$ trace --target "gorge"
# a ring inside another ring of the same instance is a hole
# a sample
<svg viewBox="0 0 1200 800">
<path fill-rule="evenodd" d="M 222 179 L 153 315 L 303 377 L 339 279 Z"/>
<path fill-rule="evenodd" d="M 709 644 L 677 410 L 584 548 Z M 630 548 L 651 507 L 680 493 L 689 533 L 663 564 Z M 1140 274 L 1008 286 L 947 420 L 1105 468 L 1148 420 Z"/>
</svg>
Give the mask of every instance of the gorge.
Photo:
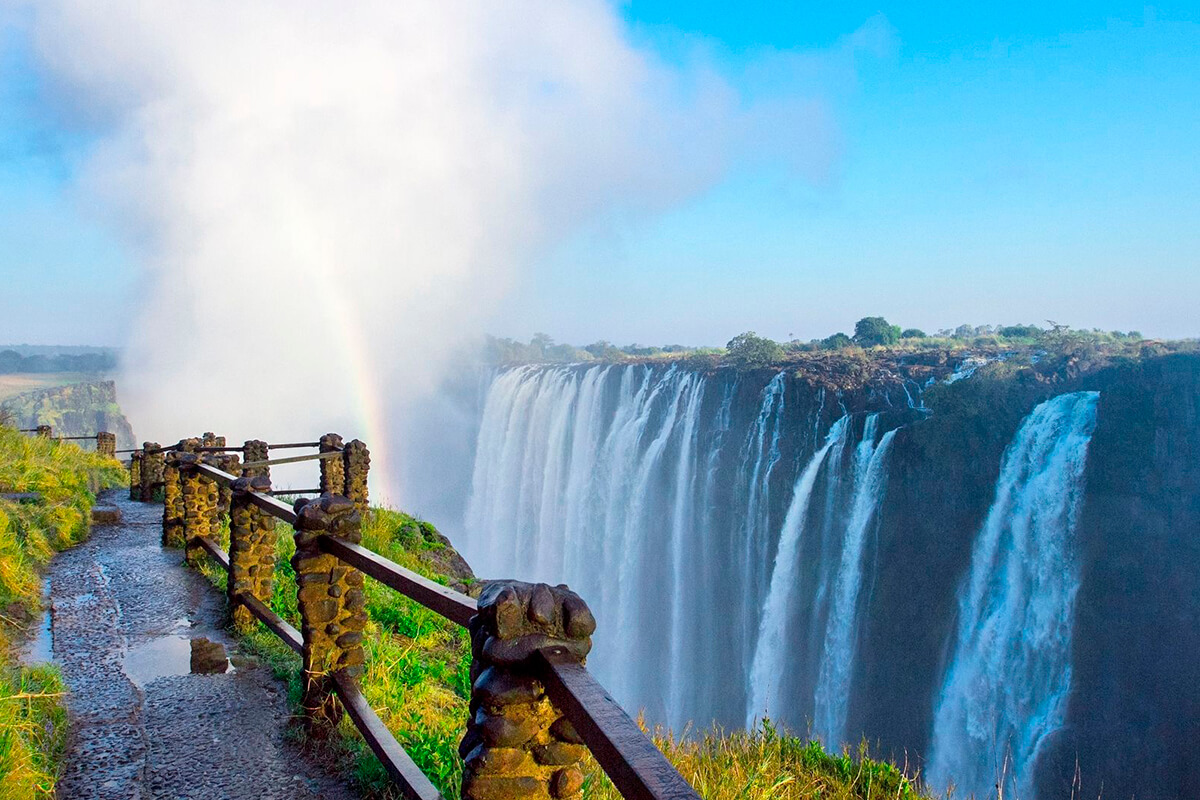
<svg viewBox="0 0 1200 800">
<path fill-rule="evenodd" d="M 1200 358 L 1192 353 L 1148 353 L 1136 358 L 1084 361 L 1008 353 L 981 358 L 904 358 L 851 373 L 802 368 L 736 370 L 689 366 L 686 362 L 515 366 L 491 371 L 473 395 L 471 482 L 461 494 L 462 523 L 451 537 L 481 574 L 567 583 L 591 603 L 600 624 L 590 665 L 619 702 L 671 727 L 755 725 L 764 717 L 836 747 L 866 738 L 877 752 L 920 770 L 935 789 L 954 783 L 959 796 L 993 797 L 998 781 L 1022 798 L 1068 796 L 1074 781 L 1087 794 L 1148 797 L 1200 795 L 1200 536 Z"/>
</svg>

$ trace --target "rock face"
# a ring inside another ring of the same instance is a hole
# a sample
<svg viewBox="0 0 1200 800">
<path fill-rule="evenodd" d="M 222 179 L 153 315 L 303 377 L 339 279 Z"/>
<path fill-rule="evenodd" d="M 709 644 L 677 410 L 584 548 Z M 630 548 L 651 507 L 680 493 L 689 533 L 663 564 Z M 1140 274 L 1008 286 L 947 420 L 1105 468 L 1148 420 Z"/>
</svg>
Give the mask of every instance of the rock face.
<svg viewBox="0 0 1200 800">
<path fill-rule="evenodd" d="M 28 428 L 44 424 L 51 425 L 55 436 L 84 436 L 106 431 L 116 434 L 116 446 L 119 450 L 137 447 L 133 430 L 117 402 L 115 385 L 113 381 L 95 381 L 33 391 L 13 396 L 4 401 L 0 407 L 13 414 L 17 427 Z"/>
</svg>

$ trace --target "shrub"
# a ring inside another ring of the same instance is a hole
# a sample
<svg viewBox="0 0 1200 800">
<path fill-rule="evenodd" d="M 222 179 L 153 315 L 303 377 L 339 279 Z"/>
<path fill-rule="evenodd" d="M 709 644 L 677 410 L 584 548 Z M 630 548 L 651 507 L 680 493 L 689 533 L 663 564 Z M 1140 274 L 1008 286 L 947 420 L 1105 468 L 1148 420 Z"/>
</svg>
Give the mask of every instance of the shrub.
<svg viewBox="0 0 1200 800">
<path fill-rule="evenodd" d="M 847 348 L 854 345 L 854 340 L 849 336 L 842 332 L 838 332 L 821 341 L 821 348 L 829 350 L 838 350 Z"/>
<path fill-rule="evenodd" d="M 901 331 L 899 326 L 891 325 L 882 317 L 866 317 L 859 320 L 855 325 L 854 343 L 864 347 L 895 344 L 900 337 Z"/>
<path fill-rule="evenodd" d="M 738 335 L 731 339 L 727 346 L 727 358 L 738 367 L 742 368 L 765 367 L 782 360 L 784 353 L 783 349 L 776 341 L 756 335 L 752 330 Z"/>
<path fill-rule="evenodd" d="M 900 334 L 900 338 L 905 339 L 924 339 L 929 337 L 927 335 L 923 330 L 915 328 L 904 329 Z"/>
</svg>

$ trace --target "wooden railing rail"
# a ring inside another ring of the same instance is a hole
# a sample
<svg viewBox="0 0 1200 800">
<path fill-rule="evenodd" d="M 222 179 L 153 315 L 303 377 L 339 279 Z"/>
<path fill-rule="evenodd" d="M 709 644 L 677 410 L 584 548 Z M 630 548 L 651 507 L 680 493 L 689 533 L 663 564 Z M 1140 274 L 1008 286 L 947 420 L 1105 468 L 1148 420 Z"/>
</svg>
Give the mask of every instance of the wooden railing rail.
<svg viewBox="0 0 1200 800">
<path fill-rule="evenodd" d="M 341 477 L 348 493 L 365 489 L 366 448 L 359 441 L 342 446 L 340 438 L 329 435 L 311 446 L 323 447 L 320 455 L 233 464 L 224 447 L 204 446 L 187 439 L 166 448 L 149 442 L 142 448 L 141 480 L 147 482 L 146 454 L 164 453 L 164 539 L 180 526 L 189 561 L 203 551 L 228 573 L 231 608 L 258 620 L 304 659 L 305 717 L 314 730 L 324 730 L 344 709 L 404 796 L 413 800 L 439 800 L 441 796 L 362 697 L 357 680 L 362 671 L 361 631 L 366 618 L 362 597 L 362 576 L 368 576 L 471 632 L 473 658 L 471 711 L 460 750 L 466 762 L 462 793 L 464 800 L 543 798 L 578 800 L 584 778 L 576 762 L 586 746 L 623 796 L 640 800 L 699 800 L 699 795 L 583 665 L 595 623 L 583 600 L 566 588 L 509 581 L 488 581 L 479 600 L 432 581 L 358 544 L 361 505 L 329 491 L 331 477 Z M 274 519 L 294 528 L 297 548 L 293 561 L 300 590 L 300 632 L 267 607 L 271 589 L 261 578 L 274 562 Z M 324 492 L 319 499 L 289 505 L 272 496 L 268 477 L 255 473 L 273 464 L 319 459 Z M 229 495 L 231 546 L 228 554 L 214 540 L 220 493 Z M 262 454 L 270 445 L 249 441 L 241 451 Z M 340 573 L 322 562 L 345 565 Z M 330 703 L 331 693 L 341 699 L 340 707 Z M 242 470 L 241 478 L 221 466 Z"/>
</svg>

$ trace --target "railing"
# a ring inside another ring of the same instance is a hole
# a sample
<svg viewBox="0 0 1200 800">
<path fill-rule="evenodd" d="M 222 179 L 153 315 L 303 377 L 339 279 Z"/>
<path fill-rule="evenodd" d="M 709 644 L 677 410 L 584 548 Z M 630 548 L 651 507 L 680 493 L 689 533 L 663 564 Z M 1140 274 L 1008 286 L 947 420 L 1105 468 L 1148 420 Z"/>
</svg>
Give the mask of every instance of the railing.
<svg viewBox="0 0 1200 800">
<path fill-rule="evenodd" d="M 60 436 L 56 437 L 52 435 L 52 426 L 46 425 L 39 425 L 35 428 L 17 429 L 23 433 L 33 433 L 42 438 L 46 438 L 55 441 L 96 441 L 96 453 L 110 457 L 115 458 L 117 453 L 116 446 L 116 435 L 110 432 L 101 431 L 93 435 L 67 436 Z"/>
<path fill-rule="evenodd" d="M 228 573 L 228 595 L 235 628 L 248 632 L 258 620 L 303 658 L 303 713 L 311 732 L 323 736 L 345 711 L 403 794 L 412 800 L 433 800 L 442 797 L 362 697 L 358 681 L 364 670 L 362 635 L 367 620 L 362 589 L 365 574 L 470 632 L 472 651 L 470 713 L 459 749 L 464 759 L 462 799 L 580 798 L 584 778 L 579 764 L 586 746 L 623 796 L 640 800 L 698 800 L 699 795 L 584 667 L 596 623 L 584 601 L 567 588 L 507 580 L 487 582 L 478 600 L 430 580 L 361 546 L 361 514 L 366 510 L 369 455 L 365 444 L 328 434 L 316 442 L 272 445 L 257 440 L 229 448 L 221 437 L 207 434 L 164 447 L 147 441 L 131 461 L 131 496 L 148 501 L 160 486 L 164 497 L 163 544 L 184 547 L 189 564 L 206 554 Z M 301 631 L 269 609 L 275 560 L 276 519 L 293 526 Z M 316 460 L 321 466 L 320 498 L 287 505 L 271 495 L 269 469 L 271 465 Z M 317 454 L 271 460 L 266 455 L 271 449 L 319 447 Z M 214 537 L 223 513 L 230 522 L 230 552 L 223 551 Z"/>
</svg>

